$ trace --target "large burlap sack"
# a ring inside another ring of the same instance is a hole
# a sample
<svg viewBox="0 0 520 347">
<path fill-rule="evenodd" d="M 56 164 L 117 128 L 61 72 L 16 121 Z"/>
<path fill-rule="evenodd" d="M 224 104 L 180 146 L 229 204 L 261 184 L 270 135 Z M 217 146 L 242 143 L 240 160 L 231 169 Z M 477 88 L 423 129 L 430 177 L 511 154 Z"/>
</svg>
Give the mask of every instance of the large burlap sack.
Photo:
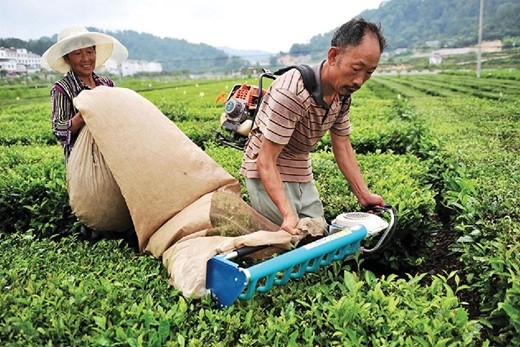
<svg viewBox="0 0 520 347">
<path fill-rule="evenodd" d="M 279 227 L 260 214 L 245 202 L 238 195 L 224 191 L 216 191 L 205 195 L 184 209 L 168 221 L 151 236 L 145 250 L 158 258 L 162 256 L 163 252 L 173 244 L 181 239 L 191 235 L 198 237 L 215 235 L 228 236 L 232 237 L 244 235 L 258 230 L 275 231 L 279 229 Z"/>
<path fill-rule="evenodd" d="M 210 215 L 211 203 L 213 192 L 205 195 L 187 207 L 169 220 L 150 237 L 144 252 L 150 253 L 157 258 L 161 257 L 164 251 L 177 241 L 184 237 L 198 232 L 198 236 L 203 236 L 206 230 L 211 228 L 211 222 Z"/>
<path fill-rule="evenodd" d="M 290 249 L 307 235 L 316 236 L 323 235 L 324 227 L 324 222 L 322 218 L 302 218 L 297 227 L 298 235 L 292 235 L 284 231 L 271 231 L 259 230 L 246 235 L 232 237 L 228 236 L 211 236 L 191 238 L 184 238 L 174 244 L 163 253 L 163 263 L 169 274 L 169 283 L 182 292 L 184 297 L 200 298 L 209 294 L 206 286 L 206 271 L 207 261 L 215 255 L 229 252 L 247 246 L 256 246 L 271 245 L 267 249 L 254 253 L 252 257 L 261 259 L 269 257 L 276 253 Z"/>
<path fill-rule="evenodd" d="M 210 294 L 205 286 L 206 278 L 206 265 L 208 260 L 213 256 L 227 251 L 245 246 L 277 245 L 282 249 L 290 247 L 292 236 L 284 231 L 271 232 L 267 231 L 258 231 L 250 234 L 238 237 L 215 236 L 201 237 L 181 241 L 175 244 L 166 251 L 163 256 L 163 264 L 167 268 L 169 275 L 169 283 L 182 292 L 183 296 L 197 299 Z"/>
<path fill-rule="evenodd" d="M 151 235 L 172 217 L 204 195 L 217 190 L 227 190 L 239 196 L 240 186 L 239 181 L 228 173 L 192 141 L 152 103 L 134 91 L 124 88 L 99 86 L 92 90 L 83 91 L 74 101 L 76 108 L 80 111 L 108 165 L 127 203 L 139 241 L 139 248 L 143 250 Z"/>
<path fill-rule="evenodd" d="M 95 142 L 87 126 L 85 126 L 81 131 L 67 161 L 66 169 L 67 189 L 69 197 L 69 202 L 73 212 L 80 222 L 93 229 L 100 231 L 126 231 L 132 227 L 132 220 L 124 198 L 103 156 Z"/>
</svg>

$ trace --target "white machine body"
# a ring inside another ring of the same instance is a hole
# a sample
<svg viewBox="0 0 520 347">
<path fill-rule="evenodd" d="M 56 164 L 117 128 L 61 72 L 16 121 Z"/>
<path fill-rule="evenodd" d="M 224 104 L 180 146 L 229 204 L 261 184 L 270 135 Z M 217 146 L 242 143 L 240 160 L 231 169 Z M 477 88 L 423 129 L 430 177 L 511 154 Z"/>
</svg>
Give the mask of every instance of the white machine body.
<svg viewBox="0 0 520 347">
<path fill-rule="evenodd" d="M 382 218 L 372 213 L 360 212 L 347 212 L 339 215 L 333 220 L 329 230 L 331 234 L 332 233 L 342 230 L 346 228 L 350 228 L 360 224 L 364 226 L 367 230 L 369 236 L 375 235 L 388 227 L 389 223 Z"/>
</svg>

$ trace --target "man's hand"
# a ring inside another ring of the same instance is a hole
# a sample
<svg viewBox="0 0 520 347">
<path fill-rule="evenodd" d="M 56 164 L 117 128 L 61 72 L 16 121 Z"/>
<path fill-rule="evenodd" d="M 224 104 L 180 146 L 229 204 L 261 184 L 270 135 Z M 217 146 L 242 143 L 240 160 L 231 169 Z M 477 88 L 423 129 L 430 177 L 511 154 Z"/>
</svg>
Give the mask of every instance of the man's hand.
<svg viewBox="0 0 520 347">
<path fill-rule="evenodd" d="M 271 199 L 280 212 L 280 214 L 283 219 L 280 229 L 294 235 L 298 233 L 296 227 L 299 221 L 298 217 L 293 210 L 284 188 L 283 182 L 276 166 L 276 161 L 284 146 L 275 143 L 265 138 L 261 145 L 257 161 L 257 166 L 260 178 L 266 190 L 267 194 Z"/>
<path fill-rule="evenodd" d="M 374 206 L 377 207 L 381 207 L 385 205 L 385 203 L 382 197 L 376 194 L 370 193 L 368 195 L 361 197 L 360 196 L 359 203 L 364 207 Z"/>
<path fill-rule="evenodd" d="M 299 222 L 299 218 L 293 213 L 291 213 L 286 217 L 285 217 L 281 226 L 280 229 L 285 231 L 292 235 L 297 235 L 298 233 L 297 226 Z"/>
<path fill-rule="evenodd" d="M 363 207 L 372 206 L 384 206 L 385 203 L 382 197 L 376 194 L 371 193 L 363 177 L 352 147 L 349 136 L 341 137 L 331 133 L 331 137 L 334 155 L 339 168 L 349 183 L 352 191 L 357 198 L 359 202 Z"/>
</svg>

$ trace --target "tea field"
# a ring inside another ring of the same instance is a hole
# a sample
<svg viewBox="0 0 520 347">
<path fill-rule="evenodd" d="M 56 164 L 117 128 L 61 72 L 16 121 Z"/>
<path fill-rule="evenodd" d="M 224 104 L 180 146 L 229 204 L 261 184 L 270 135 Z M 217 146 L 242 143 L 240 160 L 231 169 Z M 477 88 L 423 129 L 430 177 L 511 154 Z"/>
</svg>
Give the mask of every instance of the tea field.
<svg viewBox="0 0 520 347">
<path fill-rule="evenodd" d="M 51 130 L 49 89 L 0 86 L 0 341 L 7 346 L 208 346 L 250 345 L 269 346 L 497 346 L 520 345 L 520 129 L 520 73 L 516 71 L 485 71 L 479 80 L 471 73 L 457 72 L 426 75 L 375 75 L 354 97 L 351 113 L 352 139 L 367 184 L 396 209 L 399 220 L 396 236 L 382 253 L 334 263 L 315 272 L 220 311 L 209 297 L 198 301 L 184 297 L 167 282 L 168 273 L 160 260 L 137 252 L 123 239 L 111 237 L 93 243 L 81 238 L 80 227 L 68 204 L 62 152 Z M 257 84 L 257 78 L 242 80 L 167 81 L 158 79 L 117 81 L 118 86 L 134 89 L 153 103 L 201 148 L 243 183 L 238 174 L 242 152 L 219 144 L 214 138 L 223 105 L 214 103 L 217 94 L 229 91 L 235 83 Z M 329 220 L 340 213 L 360 209 L 334 162 L 329 137 L 325 135 L 312 154 L 315 177 Z M 245 188 L 244 201 L 250 201 Z"/>
</svg>

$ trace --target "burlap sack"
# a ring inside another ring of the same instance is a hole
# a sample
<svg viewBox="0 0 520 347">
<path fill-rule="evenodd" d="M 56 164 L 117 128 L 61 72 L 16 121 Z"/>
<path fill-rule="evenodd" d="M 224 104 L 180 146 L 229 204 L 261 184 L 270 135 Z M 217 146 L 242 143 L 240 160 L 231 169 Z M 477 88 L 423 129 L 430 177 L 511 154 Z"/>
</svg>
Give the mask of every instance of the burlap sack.
<svg viewBox="0 0 520 347">
<path fill-rule="evenodd" d="M 82 114 L 120 189 L 127 203 L 139 241 L 140 250 L 143 250 L 151 235 L 172 217 L 203 196 L 218 189 L 227 190 L 240 195 L 240 186 L 239 181 L 229 174 L 201 149 L 195 144 L 170 120 L 154 105 L 136 92 L 125 88 L 114 88 L 99 86 L 92 90 L 84 91 L 75 98 L 74 104 Z"/>
<path fill-rule="evenodd" d="M 69 197 L 69 202 L 73 212 L 79 221 L 89 227 L 98 231 L 124 231 L 132 228 L 132 220 L 124 198 L 103 156 L 100 152 L 87 126 L 85 126 L 80 133 L 68 159 L 66 169 L 67 189 Z"/>
<path fill-rule="evenodd" d="M 215 191 L 204 196 L 187 207 L 169 220 L 151 236 L 147 245 L 145 251 L 151 253 L 157 258 L 161 257 L 164 251 L 177 241 L 190 235 L 203 236 L 213 235 L 230 236 L 241 236 L 258 230 L 277 231 L 279 227 L 260 214 L 235 194 L 224 191 Z"/>
<path fill-rule="evenodd" d="M 187 207 L 169 220 L 151 236 L 144 251 L 150 253 L 157 258 L 160 258 L 165 250 L 173 244 L 185 236 L 211 228 L 211 222 L 210 215 L 211 203 L 213 192 L 205 195 Z M 203 234 L 198 234 L 198 236 L 203 236 Z"/>
<path fill-rule="evenodd" d="M 209 294 L 205 286 L 206 278 L 206 265 L 208 260 L 213 256 L 220 253 L 245 246 L 278 245 L 281 249 L 290 247 L 292 238 L 291 235 L 284 231 L 271 232 L 267 231 L 258 231 L 250 234 L 238 237 L 213 236 L 209 237 L 201 237 L 180 241 L 168 249 L 163 255 L 163 264 L 167 269 L 170 276 L 168 282 L 181 292 L 185 297 L 200 298 Z"/>
<path fill-rule="evenodd" d="M 302 218 L 297 227 L 298 235 L 291 235 L 284 231 L 269 231 L 261 230 L 240 236 L 211 236 L 191 238 L 184 238 L 174 244 L 163 253 L 163 263 L 169 274 L 169 283 L 182 292 L 183 296 L 196 298 L 200 298 L 209 294 L 206 288 L 206 271 L 207 261 L 215 255 L 232 251 L 247 246 L 256 246 L 269 245 L 271 246 L 250 256 L 261 259 L 269 257 L 276 253 L 285 251 L 291 248 L 308 235 L 315 236 L 323 235 L 324 227 L 324 222 L 322 218 Z"/>
</svg>

